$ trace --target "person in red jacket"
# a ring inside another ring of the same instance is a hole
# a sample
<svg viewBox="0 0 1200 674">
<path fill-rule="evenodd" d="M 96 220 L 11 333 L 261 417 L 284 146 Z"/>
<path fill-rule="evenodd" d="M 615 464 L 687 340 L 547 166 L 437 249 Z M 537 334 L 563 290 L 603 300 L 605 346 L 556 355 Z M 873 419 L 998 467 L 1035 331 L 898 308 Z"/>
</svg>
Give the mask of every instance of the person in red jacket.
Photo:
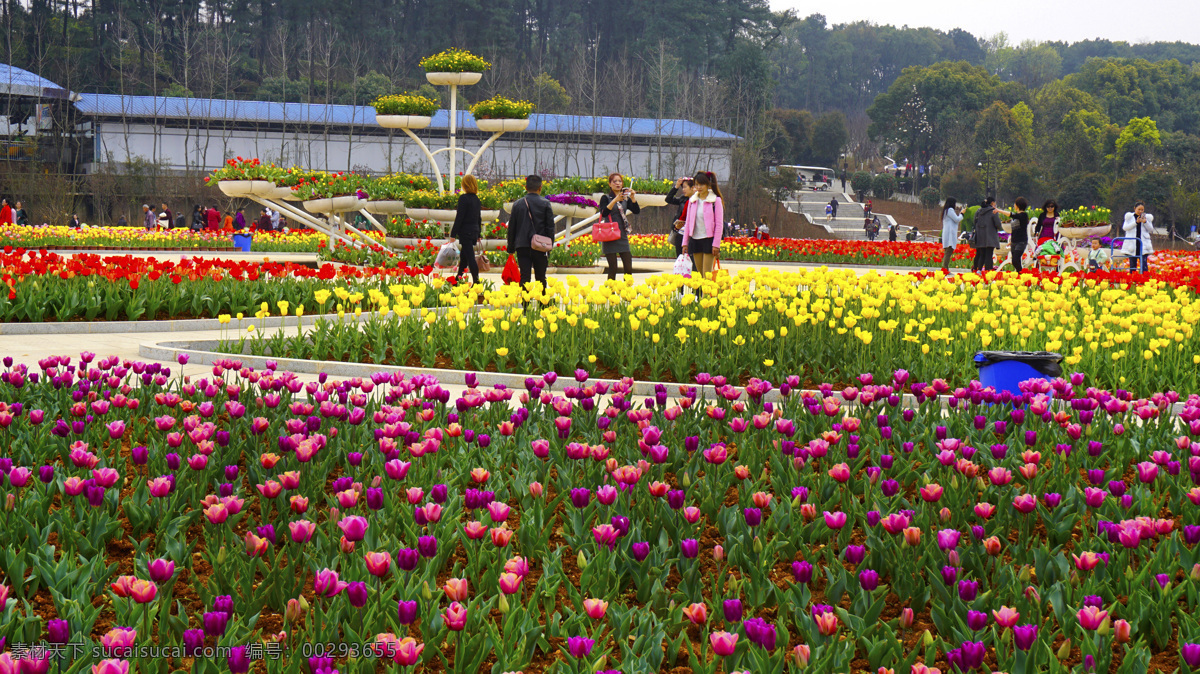
<svg viewBox="0 0 1200 674">
<path fill-rule="evenodd" d="M 214 207 L 210 206 L 206 212 L 206 220 L 207 224 L 206 229 L 209 231 L 215 231 L 219 229 L 220 225 L 220 213 Z"/>
</svg>

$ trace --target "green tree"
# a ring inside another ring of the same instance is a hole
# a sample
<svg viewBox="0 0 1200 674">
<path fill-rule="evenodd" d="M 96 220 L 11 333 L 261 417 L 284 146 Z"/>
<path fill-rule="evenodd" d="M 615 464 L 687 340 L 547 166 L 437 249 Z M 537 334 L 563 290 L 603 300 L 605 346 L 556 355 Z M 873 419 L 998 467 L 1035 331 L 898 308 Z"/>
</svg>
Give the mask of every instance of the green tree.
<svg viewBox="0 0 1200 674">
<path fill-rule="evenodd" d="M 819 118 L 813 126 L 811 146 L 811 155 L 814 162 L 830 166 L 835 166 L 839 156 L 845 147 L 849 136 L 845 116 L 840 112 L 834 111 L 826 114 Z"/>
<path fill-rule="evenodd" d="M 932 66 L 907 68 L 885 93 L 879 96 L 867 111 L 871 121 L 868 130 L 869 137 L 896 145 L 901 153 L 923 163 L 944 155 L 947 140 L 958 129 L 973 129 L 978 114 L 992 102 L 991 95 L 997 80 L 983 69 L 964 62 L 936 64 Z"/>
<path fill-rule="evenodd" d="M 858 200 L 861 201 L 867 192 L 872 189 L 872 173 L 865 171 L 859 171 L 852 174 L 850 181 L 851 187 L 858 197 Z"/>
<path fill-rule="evenodd" d="M 875 176 L 871 184 L 871 190 L 874 197 L 881 200 L 889 200 L 896 190 L 896 180 L 891 174 L 884 172 Z"/>
<path fill-rule="evenodd" d="M 528 83 L 522 94 L 523 98 L 535 104 L 537 112 L 547 114 L 564 114 L 570 110 L 572 98 L 561 84 L 544 71 Z"/>
<path fill-rule="evenodd" d="M 954 197 L 961 203 L 968 204 L 980 202 L 983 197 L 983 179 L 972 166 L 964 169 L 953 171 L 943 176 L 941 183 L 941 191 L 945 198 Z"/>
<path fill-rule="evenodd" d="M 1105 197 L 1108 186 L 1105 176 L 1097 172 L 1085 173 L 1080 172 L 1068 175 L 1061 182 L 1056 199 L 1063 210 L 1069 210 L 1084 206 L 1088 207 L 1100 205 L 1106 202 Z"/>
<path fill-rule="evenodd" d="M 1132 118 L 1122 130 L 1116 142 L 1116 156 L 1120 165 L 1140 167 L 1149 162 L 1163 145 L 1155 120 L 1148 118 Z"/>
</svg>

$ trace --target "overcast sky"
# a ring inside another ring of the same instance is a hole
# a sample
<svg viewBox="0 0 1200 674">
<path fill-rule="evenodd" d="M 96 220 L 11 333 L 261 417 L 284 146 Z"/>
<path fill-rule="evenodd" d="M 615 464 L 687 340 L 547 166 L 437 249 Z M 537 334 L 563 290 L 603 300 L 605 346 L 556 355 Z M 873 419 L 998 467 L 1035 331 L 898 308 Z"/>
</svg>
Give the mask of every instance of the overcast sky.
<svg viewBox="0 0 1200 674">
<path fill-rule="evenodd" d="M 829 25 L 865 20 L 875 23 L 914 27 L 927 26 L 943 30 L 961 28 L 979 37 L 988 37 L 1004 31 L 1015 44 L 1028 38 L 1039 41 L 1058 40 L 1070 42 L 1099 38 L 1128 42 L 1181 41 L 1200 44 L 1200 0 L 1010 0 L 1000 3 L 964 2 L 959 0 L 859 0 L 817 4 L 795 0 L 769 0 L 774 10 L 794 9 L 801 18 L 817 13 L 825 14 Z"/>
</svg>

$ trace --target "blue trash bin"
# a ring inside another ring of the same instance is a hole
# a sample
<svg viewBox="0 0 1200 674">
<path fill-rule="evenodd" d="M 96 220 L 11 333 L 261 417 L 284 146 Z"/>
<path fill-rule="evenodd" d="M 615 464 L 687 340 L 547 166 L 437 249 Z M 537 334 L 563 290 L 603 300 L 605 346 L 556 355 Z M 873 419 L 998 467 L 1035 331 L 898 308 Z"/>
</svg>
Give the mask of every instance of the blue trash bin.
<svg viewBox="0 0 1200 674">
<path fill-rule="evenodd" d="M 985 387 L 991 387 L 998 391 L 1007 391 L 1015 395 L 1020 395 L 1019 383 L 1031 379 L 1040 379 L 1047 380 L 1062 376 L 1061 362 L 1064 358 L 1061 354 L 1050 352 L 985 351 L 975 354 L 974 362 L 978 370 L 979 380 Z"/>
<path fill-rule="evenodd" d="M 250 252 L 251 250 L 252 236 L 248 234 L 234 233 L 233 236 L 233 244 L 243 252 Z"/>
</svg>

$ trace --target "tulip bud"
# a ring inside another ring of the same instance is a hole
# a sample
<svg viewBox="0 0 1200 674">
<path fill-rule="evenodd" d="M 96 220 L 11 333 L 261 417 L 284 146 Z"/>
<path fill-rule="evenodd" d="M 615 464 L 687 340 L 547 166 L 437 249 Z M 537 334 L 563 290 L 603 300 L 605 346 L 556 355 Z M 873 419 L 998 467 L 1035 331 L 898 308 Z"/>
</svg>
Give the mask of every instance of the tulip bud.
<svg viewBox="0 0 1200 674">
<path fill-rule="evenodd" d="M 289 599 L 286 605 L 285 616 L 286 621 L 291 622 L 298 621 L 303 615 L 303 611 L 298 600 L 296 599 Z"/>
<path fill-rule="evenodd" d="M 796 509 L 800 507 L 804 500 L 802 496 L 798 496 L 793 499 L 792 504 L 792 509 Z"/>
<path fill-rule="evenodd" d="M 504 594 L 500 592 L 498 604 L 498 609 L 502 614 L 506 614 L 509 612 L 510 608 L 509 604 Z"/>
<path fill-rule="evenodd" d="M 809 645 L 802 644 L 796 646 L 793 651 L 796 663 L 799 669 L 803 669 L 808 666 L 811 655 L 811 650 Z"/>
<path fill-rule="evenodd" d="M 218 565 L 222 565 L 226 562 L 227 556 L 227 551 L 224 545 L 219 548 L 216 560 Z"/>
<path fill-rule="evenodd" d="M 588 563 L 587 559 L 582 550 L 580 550 L 577 557 L 577 566 L 581 571 L 586 569 Z"/>
<path fill-rule="evenodd" d="M 922 641 L 923 645 L 927 647 L 933 645 L 934 641 L 934 638 L 928 629 L 923 632 Z"/>
<path fill-rule="evenodd" d="M 16 496 L 12 493 L 7 493 L 5 500 L 5 511 L 13 511 L 15 508 Z"/>
<path fill-rule="evenodd" d="M 1115 640 L 1119 643 L 1128 643 L 1131 639 L 1131 624 L 1125 620 L 1118 620 L 1113 624 L 1115 635 Z"/>
<path fill-rule="evenodd" d="M 1102 636 L 1106 636 L 1110 633 L 1111 629 L 1111 618 L 1107 616 L 1095 632 Z"/>
<path fill-rule="evenodd" d="M 1019 577 L 1022 582 L 1028 583 L 1031 577 L 1031 568 L 1027 565 L 1023 565 L 1019 573 Z"/>
<path fill-rule="evenodd" d="M 939 515 L 942 522 L 948 522 L 951 518 L 952 514 L 949 508 L 943 507 L 940 511 Z"/>
<path fill-rule="evenodd" d="M 1072 648 L 1071 647 L 1071 639 L 1066 639 L 1057 651 L 1056 655 L 1059 660 L 1064 660 L 1070 656 Z"/>
<path fill-rule="evenodd" d="M 681 484 L 685 489 L 691 486 L 691 482 L 689 473 L 685 472 L 681 480 Z"/>
<path fill-rule="evenodd" d="M 1190 574 L 1190 578 L 1193 580 L 1200 580 L 1200 563 L 1196 563 L 1193 567 Z"/>
<path fill-rule="evenodd" d="M 757 554 L 762 554 L 764 547 L 759 537 L 755 535 L 753 542 L 753 551 Z"/>
<path fill-rule="evenodd" d="M 423 584 L 422 593 L 422 598 L 427 601 L 431 601 L 433 596 L 427 581 Z"/>
<path fill-rule="evenodd" d="M 298 601 L 300 609 L 303 613 L 307 613 L 310 607 L 310 606 L 305 597 L 300 596 Z"/>
<path fill-rule="evenodd" d="M 957 550 L 950 550 L 948 554 L 948 564 L 951 566 L 957 567 L 961 566 L 960 562 L 960 558 Z"/>
<path fill-rule="evenodd" d="M 724 556 L 724 550 L 723 546 L 719 545 L 714 545 L 713 550 L 713 554 L 714 560 L 719 561 L 723 560 Z M 1200 567 L 1200 564 L 1196 565 Z"/>
</svg>

